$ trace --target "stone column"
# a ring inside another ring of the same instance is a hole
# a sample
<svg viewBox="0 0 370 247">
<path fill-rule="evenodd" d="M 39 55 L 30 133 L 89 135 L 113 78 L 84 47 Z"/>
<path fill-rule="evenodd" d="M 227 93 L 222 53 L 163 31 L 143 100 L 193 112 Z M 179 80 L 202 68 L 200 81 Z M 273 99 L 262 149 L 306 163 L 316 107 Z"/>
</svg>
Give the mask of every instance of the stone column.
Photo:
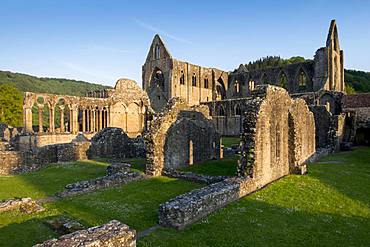
<svg viewBox="0 0 370 247">
<path fill-rule="evenodd" d="M 97 110 L 93 109 L 91 111 L 92 116 L 91 120 L 93 121 L 91 122 L 92 124 L 91 132 L 95 132 L 96 131 L 95 128 L 96 124 L 95 126 L 96 112 L 96 111 Z"/>
<path fill-rule="evenodd" d="M 23 110 L 24 127 L 24 132 L 28 133 L 32 133 L 33 132 L 32 125 L 32 108 L 28 107 L 24 107 Z"/>
<path fill-rule="evenodd" d="M 110 109 L 108 106 L 107 111 L 107 127 L 108 127 L 112 126 L 110 124 Z"/>
<path fill-rule="evenodd" d="M 60 132 L 63 133 L 65 132 L 64 119 L 64 108 L 65 110 L 64 106 L 59 106 L 60 114 Z"/>
<path fill-rule="evenodd" d="M 103 129 L 103 109 L 100 109 L 99 112 L 100 112 L 99 119 L 99 127 L 100 129 L 99 130 Z"/>
<path fill-rule="evenodd" d="M 79 131 L 78 120 L 78 110 L 77 108 L 73 108 L 72 111 L 72 122 L 73 122 L 72 126 L 72 130 L 71 132 L 75 134 L 76 133 Z"/>
<path fill-rule="evenodd" d="M 53 106 L 49 108 L 49 131 L 53 133 L 54 131 L 55 133 L 55 122 L 54 124 L 55 118 L 55 113 L 54 109 L 55 110 L 54 106 Z"/>
<path fill-rule="evenodd" d="M 86 132 L 86 116 L 85 113 L 86 115 L 86 110 L 84 109 L 82 109 L 82 132 Z"/>
<path fill-rule="evenodd" d="M 39 129 L 39 133 L 42 133 L 43 131 L 43 118 L 42 113 L 43 115 L 43 107 L 45 106 L 41 105 L 38 105 L 38 113 Z"/>
<path fill-rule="evenodd" d="M 193 165 L 194 161 L 193 160 L 193 142 L 191 139 L 189 142 L 189 165 Z"/>
<path fill-rule="evenodd" d="M 90 130 L 90 110 L 88 109 L 86 109 L 86 132 L 89 132 Z"/>
</svg>

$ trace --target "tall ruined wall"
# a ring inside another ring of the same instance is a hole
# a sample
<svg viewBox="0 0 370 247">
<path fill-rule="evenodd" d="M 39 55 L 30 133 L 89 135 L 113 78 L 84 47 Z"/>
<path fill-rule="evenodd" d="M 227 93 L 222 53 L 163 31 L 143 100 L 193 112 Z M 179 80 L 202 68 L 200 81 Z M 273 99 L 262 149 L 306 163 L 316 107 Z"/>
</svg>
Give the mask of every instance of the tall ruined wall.
<svg viewBox="0 0 370 247">
<path fill-rule="evenodd" d="M 244 129 L 241 142 L 242 152 L 242 157 L 239 163 L 238 170 L 239 176 L 249 176 L 256 180 L 259 184 L 266 184 L 288 174 L 291 169 L 291 171 L 300 170 L 301 166 L 315 151 L 315 126 L 313 114 L 309 110 L 306 104 L 303 100 L 292 100 L 284 89 L 276 87 L 269 86 L 259 88 L 257 94 L 265 94 L 262 101 L 258 102 L 260 99 L 251 100 L 251 111 L 246 111 L 244 122 Z"/>
<path fill-rule="evenodd" d="M 306 169 L 304 163 L 315 151 L 314 138 L 315 128 L 313 116 L 304 101 L 291 99 L 286 90 L 272 86 L 260 86 L 254 92 L 254 97 L 245 102 L 249 110 L 244 114 L 243 131 L 241 139 L 241 156 L 238 166 L 238 177 L 227 179 L 176 197 L 167 202 L 160 205 L 159 212 L 159 223 L 164 226 L 178 228 L 182 228 L 206 216 L 210 213 L 244 196 L 265 186 L 271 182 L 291 173 L 304 174 Z"/>
<path fill-rule="evenodd" d="M 227 94 L 227 98 L 238 98 L 247 96 L 251 95 L 253 88 L 249 88 L 249 83 L 253 81 L 254 86 L 267 84 L 279 86 L 283 87 L 290 93 L 309 92 L 313 91 L 314 67 L 314 61 L 306 61 L 308 62 L 297 63 L 284 66 L 257 70 L 251 71 L 244 70 L 240 68 L 234 72 L 230 74 L 228 90 Z M 300 85 L 300 80 L 303 72 L 305 79 L 305 83 Z M 236 87 L 235 83 L 239 83 L 239 92 L 236 91 L 237 85 Z M 282 79 L 283 75 L 286 78 L 283 86 Z"/>
<path fill-rule="evenodd" d="M 291 106 L 289 110 L 288 122 L 289 128 L 289 156 L 290 172 L 295 173 L 300 172 L 295 170 L 302 164 L 315 152 L 316 148 L 316 142 L 315 138 L 316 132 L 314 115 L 309 109 L 306 103 L 303 99 L 296 99 L 292 101 Z"/>
<path fill-rule="evenodd" d="M 158 112 L 164 107 L 171 98 L 176 97 L 183 98 L 188 105 L 197 105 L 201 102 L 211 101 L 220 98 L 224 98 L 228 83 L 228 73 L 214 68 L 208 68 L 175 59 L 171 55 L 160 37 L 156 35 L 153 40 L 151 45 L 145 62 L 142 68 L 143 89 L 147 92 L 154 110 Z"/>
<path fill-rule="evenodd" d="M 183 165 L 193 164 L 195 162 L 199 162 L 203 160 L 214 158 L 219 158 L 220 150 L 220 136 L 216 131 L 211 120 L 209 118 L 207 107 L 189 107 L 183 99 L 179 98 L 172 98 L 163 111 L 156 115 L 152 122 L 148 132 L 144 137 L 147 151 L 147 160 L 146 173 L 155 176 L 161 175 L 163 169 L 170 168 L 176 168 Z"/>
</svg>

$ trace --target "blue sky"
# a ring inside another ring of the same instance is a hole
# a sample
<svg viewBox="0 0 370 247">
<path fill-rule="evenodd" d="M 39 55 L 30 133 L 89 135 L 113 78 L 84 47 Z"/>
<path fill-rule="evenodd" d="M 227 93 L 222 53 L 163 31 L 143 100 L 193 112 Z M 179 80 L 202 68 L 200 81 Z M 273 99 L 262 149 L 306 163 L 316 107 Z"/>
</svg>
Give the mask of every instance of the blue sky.
<svg viewBox="0 0 370 247">
<path fill-rule="evenodd" d="M 331 19 L 337 19 L 341 47 L 344 51 L 346 68 L 370 71 L 370 1 L 305 1 L 301 0 L 289 1 L 231 1 L 192 1 L 158 1 L 70 0 L 0 0 L 0 70 L 7 70 L 41 76 L 79 79 L 113 86 L 118 78 L 124 77 L 135 79 L 141 86 L 141 67 L 146 57 L 149 46 L 155 33 L 160 33 L 172 55 L 176 58 L 204 66 L 214 67 L 226 70 L 232 70 L 240 64 L 269 55 L 278 55 L 285 57 L 300 55 L 311 59 L 316 50 L 325 44 L 327 33 Z"/>
</svg>

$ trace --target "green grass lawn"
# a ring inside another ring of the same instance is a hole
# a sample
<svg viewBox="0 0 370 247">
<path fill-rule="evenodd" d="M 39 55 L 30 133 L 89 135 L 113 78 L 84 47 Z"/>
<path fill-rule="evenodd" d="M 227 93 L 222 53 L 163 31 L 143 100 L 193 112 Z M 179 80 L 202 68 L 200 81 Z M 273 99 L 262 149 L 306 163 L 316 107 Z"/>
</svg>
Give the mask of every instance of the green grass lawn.
<svg viewBox="0 0 370 247">
<path fill-rule="evenodd" d="M 305 176 L 291 175 L 279 180 L 262 190 L 244 198 L 220 210 L 199 222 L 181 231 L 171 229 L 161 228 L 148 236 L 139 240 L 139 246 L 370 246 L 370 148 L 361 147 L 352 152 L 347 152 L 331 155 L 325 158 L 318 164 L 311 164 L 308 168 L 309 173 Z"/>
<path fill-rule="evenodd" d="M 105 175 L 107 163 L 105 163 L 94 161 L 81 161 L 77 162 L 64 164 L 53 164 L 39 171 L 37 171 L 20 175 L 0 177 L 0 199 L 7 199 L 15 197 L 31 197 L 34 199 L 52 195 L 57 192 L 63 190 L 65 185 L 81 180 L 84 180 Z"/>
<path fill-rule="evenodd" d="M 203 185 L 165 177 L 158 177 L 147 180 L 134 182 L 124 186 L 64 199 L 59 201 L 43 204 L 47 211 L 31 215 L 27 215 L 16 212 L 8 212 L 0 215 L 0 246 L 30 246 L 34 244 L 42 242 L 52 237 L 57 235 L 46 227 L 44 223 L 47 219 L 62 215 L 77 220 L 88 227 L 103 224 L 113 219 L 117 219 L 138 231 L 144 230 L 157 224 L 157 212 L 160 204 L 178 195 L 203 186 Z"/>
<path fill-rule="evenodd" d="M 188 171 L 196 173 L 201 174 L 216 176 L 235 176 L 237 171 L 237 162 L 240 156 L 236 155 L 230 155 L 232 156 L 227 156 L 220 160 L 209 160 L 183 168 L 182 170 L 184 171 Z"/>
<path fill-rule="evenodd" d="M 230 147 L 234 145 L 239 145 L 240 141 L 240 138 L 238 137 L 222 137 L 222 143 L 224 146 L 225 147 Z"/>
<path fill-rule="evenodd" d="M 309 173 L 304 176 L 292 175 L 282 178 L 262 190 L 235 202 L 181 231 L 161 227 L 149 235 L 138 240 L 138 246 L 311 246 L 370 246 L 370 148 L 361 147 L 352 152 L 345 152 L 331 155 L 308 167 Z M 50 203 L 44 204 L 46 211 L 31 215 L 26 215 L 16 212 L 0 213 L 0 246 L 30 246 L 56 236 L 43 222 L 47 219 L 61 215 L 76 219 L 87 226 L 103 224 L 112 219 L 120 220 L 139 232 L 157 224 L 158 205 L 173 197 L 204 185 L 165 177 L 159 177 L 136 182 L 121 187 L 73 197 Z M 39 198 L 50 195 L 63 188 L 65 184 L 75 181 L 104 175 L 106 163 L 89 162 L 79 163 L 53 166 L 28 174 L 0 178 L 1 197 L 28 196 Z M 224 163 L 204 163 L 204 169 L 197 165 L 190 167 L 195 172 L 217 174 L 231 171 L 237 166 L 232 164 L 237 157 L 227 157 Z M 134 168 L 140 170 L 144 160 L 133 160 Z"/>
</svg>

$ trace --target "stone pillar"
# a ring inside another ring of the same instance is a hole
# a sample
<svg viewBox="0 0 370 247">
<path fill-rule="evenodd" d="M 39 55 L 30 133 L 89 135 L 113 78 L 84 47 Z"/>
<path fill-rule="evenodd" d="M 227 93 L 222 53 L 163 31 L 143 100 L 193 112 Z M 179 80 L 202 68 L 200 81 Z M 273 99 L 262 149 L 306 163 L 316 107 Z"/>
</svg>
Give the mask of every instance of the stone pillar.
<svg viewBox="0 0 370 247">
<path fill-rule="evenodd" d="M 54 131 L 55 133 L 55 113 L 54 109 L 55 110 L 54 106 L 51 106 L 49 109 L 49 131 L 53 133 Z"/>
<path fill-rule="evenodd" d="M 86 110 L 84 109 L 82 109 L 82 132 L 86 132 L 86 116 L 85 113 L 86 115 Z"/>
<path fill-rule="evenodd" d="M 142 117 L 143 119 L 143 115 L 140 111 L 139 113 L 139 124 L 138 122 L 139 127 L 139 131 L 142 132 L 143 130 L 143 122 Z"/>
<path fill-rule="evenodd" d="M 78 120 L 78 110 L 77 108 L 73 108 L 72 111 L 72 130 L 71 132 L 75 134 L 76 133 L 79 131 Z"/>
<path fill-rule="evenodd" d="M 92 124 L 91 127 L 92 125 L 91 132 L 95 132 L 95 123 L 96 115 L 95 117 L 96 113 L 96 111 L 97 110 L 93 109 L 91 111 L 92 116 L 91 121 Z"/>
<path fill-rule="evenodd" d="M 110 127 L 111 126 L 110 121 L 110 109 L 108 106 L 107 113 L 107 127 Z"/>
<path fill-rule="evenodd" d="M 63 133 L 65 132 L 64 119 L 64 108 L 65 110 L 64 106 L 59 106 L 60 114 L 60 132 Z"/>
<path fill-rule="evenodd" d="M 194 163 L 193 158 L 193 142 L 191 139 L 189 142 L 189 165 L 193 165 L 193 161 Z"/>
<path fill-rule="evenodd" d="M 86 109 L 86 132 L 89 132 L 90 130 L 90 110 L 88 109 Z"/>
<path fill-rule="evenodd" d="M 32 123 L 32 108 L 28 107 L 24 107 L 23 110 L 24 127 L 24 132 L 28 133 L 32 133 L 33 132 Z"/>
<path fill-rule="evenodd" d="M 99 112 L 100 112 L 99 119 L 99 127 L 100 129 L 99 130 L 103 129 L 103 109 L 100 109 Z"/>
<path fill-rule="evenodd" d="M 43 115 L 43 107 L 45 106 L 41 105 L 38 105 L 38 113 L 39 129 L 39 133 L 42 133 L 43 131 L 43 118 L 42 113 Z"/>
</svg>

